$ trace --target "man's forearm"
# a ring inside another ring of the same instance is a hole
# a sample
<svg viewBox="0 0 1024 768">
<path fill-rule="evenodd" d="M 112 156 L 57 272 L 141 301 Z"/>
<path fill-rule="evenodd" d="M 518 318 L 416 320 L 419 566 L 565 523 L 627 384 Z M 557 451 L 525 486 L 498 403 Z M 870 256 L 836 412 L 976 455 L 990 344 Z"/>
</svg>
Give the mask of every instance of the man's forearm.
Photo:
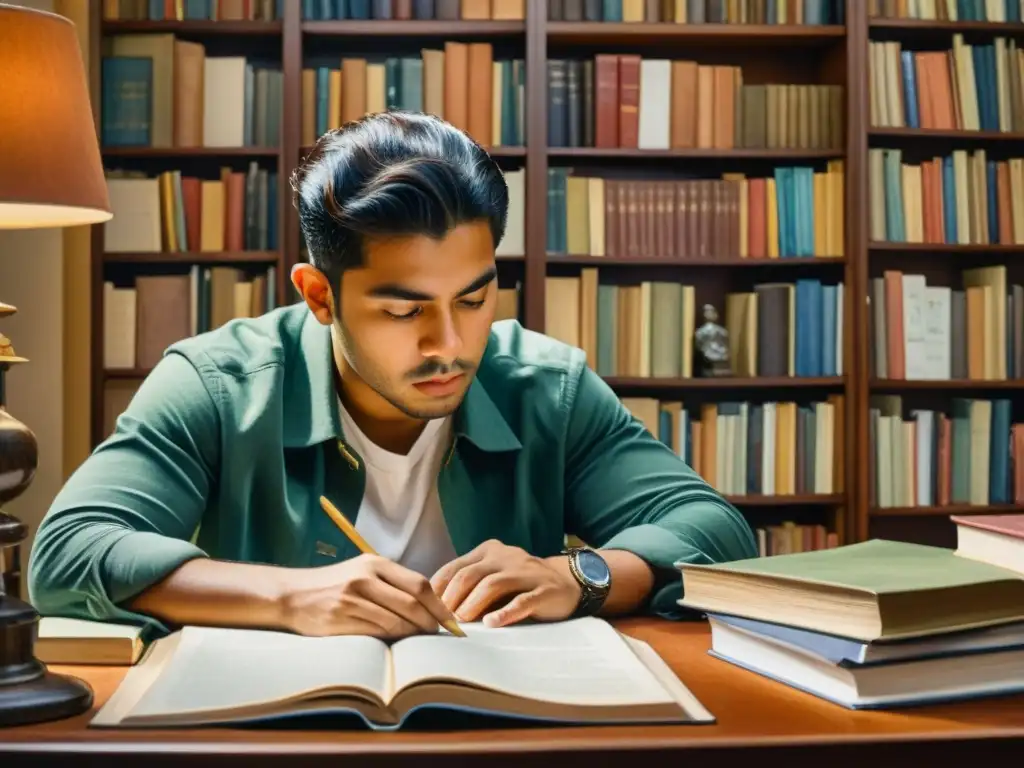
<svg viewBox="0 0 1024 768">
<path fill-rule="evenodd" d="M 206 625 L 285 630 L 285 612 L 283 607 L 287 569 L 270 566 L 212 560 L 207 558 L 196 558 L 186 562 L 163 579 L 132 599 L 128 608 L 174 625 Z"/>
</svg>

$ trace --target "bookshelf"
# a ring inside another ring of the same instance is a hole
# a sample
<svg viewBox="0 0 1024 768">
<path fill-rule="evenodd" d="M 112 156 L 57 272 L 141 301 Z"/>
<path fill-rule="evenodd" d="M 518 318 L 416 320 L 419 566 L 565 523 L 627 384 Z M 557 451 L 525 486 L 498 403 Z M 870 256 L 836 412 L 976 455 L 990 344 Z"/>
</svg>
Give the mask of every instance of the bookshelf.
<svg viewBox="0 0 1024 768">
<path fill-rule="evenodd" d="M 622 399 L 684 404 L 691 417 L 688 435 L 705 407 L 746 402 L 748 409 L 768 403 L 794 403 L 802 424 L 827 422 L 833 439 L 828 467 L 809 458 L 785 491 L 769 493 L 735 469 L 721 488 L 757 528 L 792 523 L 824 526 L 844 543 L 881 535 L 948 545 L 953 534 L 949 513 L 1013 509 L 1013 505 L 877 506 L 871 398 L 899 394 L 910 408 L 948 408 L 951 398 L 993 395 L 1018 401 L 1019 380 L 905 380 L 880 375 L 873 363 L 872 280 L 893 269 L 925 274 L 938 285 L 953 286 L 960 271 L 982 264 L 1009 264 L 1024 248 L 1022 243 L 924 243 L 872 237 L 871 149 L 898 148 L 913 160 L 981 147 L 999 159 L 1015 156 L 1021 132 L 880 124 L 872 110 L 871 43 L 891 39 L 911 50 L 946 50 L 957 32 L 972 40 L 1024 39 L 1024 24 L 880 18 L 878 3 L 850 4 L 839 23 L 702 23 L 564 20 L 575 4 L 526 0 L 523 19 L 304 19 L 302 2 L 281 4 L 282 17 L 266 21 L 188 21 L 104 20 L 97 2 L 91 27 L 95 52 L 107 35 L 172 33 L 181 39 L 201 42 L 218 55 L 245 55 L 275 62 L 281 71 L 281 123 L 277 145 L 216 148 L 107 147 L 105 160 L 154 172 L 171 168 L 209 175 L 227 163 L 243 170 L 251 161 L 276 170 L 279 187 L 278 248 L 204 253 L 104 252 L 101 227 L 93 235 L 93 444 L 105 437 L 104 385 L 129 388 L 147 373 L 143 366 L 104 369 L 103 282 L 118 270 L 175 271 L 192 263 L 276 266 L 276 302 L 294 301 L 287 273 L 304 255 L 285 182 L 308 148 L 303 121 L 303 69 L 338 67 L 342 57 L 417 57 L 422 49 L 443 49 L 446 41 L 491 44 L 493 60 L 521 59 L 525 70 L 523 146 L 491 146 L 490 151 L 505 171 L 525 170 L 524 252 L 499 257 L 502 285 L 520 285 L 519 319 L 528 328 L 549 332 L 560 323 L 547 306 L 552 284 L 574 292 L 572 280 L 614 287 L 617 306 L 630 306 L 622 287 L 673 283 L 692 286 L 695 306 L 712 302 L 725 325 L 727 294 L 752 294 L 770 285 L 817 281 L 826 288 L 842 285 L 841 302 L 832 297 L 838 344 L 790 365 L 789 374 L 744 371 L 723 380 L 685 376 L 681 362 L 655 365 L 630 360 L 601 373 Z M 647 194 L 646 187 L 610 186 L 608 181 L 728 181 L 749 193 L 753 180 L 776 180 L 779 168 L 806 168 L 822 176 L 831 224 L 783 254 L 753 254 L 746 234 L 743 245 L 662 255 L 613 242 L 611 221 L 606 216 L 600 255 L 594 255 L 592 233 L 569 232 L 568 207 L 558 220 L 559 178 L 603 179 L 600 194 Z M 599 55 L 739 68 L 737 87 L 762 86 L 765 100 L 770 86 L 790 88 L 798 123 L 787 141 L 782 133 L 747 135 L 737 122 L 732 136 L 691 140 L 604 142 L 572 140 L 573 129 L 562 124 L 553 135 L 550 121 L 567 118 L 548 98 L 552 78 L 596 72 Z M 821 445 L 814 426 L 804 433 L 803 455 L 812 456 Z M 805 98 L 823 122 L 817 125 L 795 108 Z M 839 87 L 838 113 L 827 111 L 828 87 Z M 101 83 L 94 70 L 94 102 L 99 110 Z M 577 62 L 560 71 L 552 75 L 549 62 Z M 632 13 L 654 4 L 626 1 Z M 581 14 L 602 5 L 581 1 Z M 730 493 L 736 482 L 755 492 Z"/>
</svg>

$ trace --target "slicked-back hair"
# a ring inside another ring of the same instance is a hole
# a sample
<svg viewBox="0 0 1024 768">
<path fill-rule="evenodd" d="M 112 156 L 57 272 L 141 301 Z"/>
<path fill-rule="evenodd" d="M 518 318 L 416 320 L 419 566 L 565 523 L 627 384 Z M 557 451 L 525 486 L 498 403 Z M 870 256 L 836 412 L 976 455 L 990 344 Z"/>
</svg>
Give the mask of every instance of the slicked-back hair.
<svg viewBox="0 0 1024 768">
<path fill-rule="evenodd" d="M 345 270 L 362 266 L 366 238 L 420 235 L 441 239 L 459 224 L 487 222 L 496 248 L 505 232 L 509 194 L 502 173 L 491 157 L 466 134 L 439 118 L 425 114 L 394 111 L 369 115 L 323 135 L 290 178 L 294 204 L 298 211 L 301 231 L 307 246 L 310 263 L 324 273 L 336 288 Z"/>
</svg>

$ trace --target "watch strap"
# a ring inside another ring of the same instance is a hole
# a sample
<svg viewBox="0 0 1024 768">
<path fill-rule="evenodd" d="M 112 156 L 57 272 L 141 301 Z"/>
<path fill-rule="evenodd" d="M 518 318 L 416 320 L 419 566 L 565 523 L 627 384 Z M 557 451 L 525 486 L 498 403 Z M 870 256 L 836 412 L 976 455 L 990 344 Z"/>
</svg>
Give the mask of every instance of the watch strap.
<svg viewBox="0 0 1024 768">
<path fill-rule="evenodd" d="M 581 587 L 581 593 L 579 601 L 571 617 L 576 618 L 595 615 L 603 605 L 607 597 L 610 587 L 599 587 L 586 578 L 580 569 L 578 559 L 581 551 L 594 551 L 579 547 L 564 550 L 567 555 L 570 571 Z"/>
</svg>

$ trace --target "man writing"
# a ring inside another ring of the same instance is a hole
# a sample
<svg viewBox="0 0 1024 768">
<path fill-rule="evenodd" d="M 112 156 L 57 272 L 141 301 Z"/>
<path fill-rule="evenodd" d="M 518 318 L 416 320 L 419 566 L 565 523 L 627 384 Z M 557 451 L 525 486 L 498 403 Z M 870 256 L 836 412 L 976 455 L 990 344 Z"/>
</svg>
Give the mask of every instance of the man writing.
<svg viewBox="0 0 1024 768">
<path fill-rule="evenodd" d="M 643 611 L 672 615 L 681 592 L 675 562 L 713 562 L 755 556 L 753 533 L 735 509 L 635 420 L 577 350 L 508 321 L 492 324 L 498 295 L 494 251 L 504 232 L 508 191 L 493 159 L 462 133 L 434 117 L 385 112 L 324 136 L 291 181 L 311 264 L 296 265 L 291 280 L 305 301 L 177 343 L 150 373 L 109 437 L 70 478 L 46 515 L 35 540 L 29 571 L 30 594 L 40 613 L 147 624 L 159 633 L 183 624 L 270 628 L 306 634 L 368 634 L 386 638 L 433 631 L 449 616 L 495 625 Z M 347 515 L 380 556 L 361 555 L 318 506 L 322 494 Z M 597 548 L 563 551 L 566 531 Z"/>
</svg>

